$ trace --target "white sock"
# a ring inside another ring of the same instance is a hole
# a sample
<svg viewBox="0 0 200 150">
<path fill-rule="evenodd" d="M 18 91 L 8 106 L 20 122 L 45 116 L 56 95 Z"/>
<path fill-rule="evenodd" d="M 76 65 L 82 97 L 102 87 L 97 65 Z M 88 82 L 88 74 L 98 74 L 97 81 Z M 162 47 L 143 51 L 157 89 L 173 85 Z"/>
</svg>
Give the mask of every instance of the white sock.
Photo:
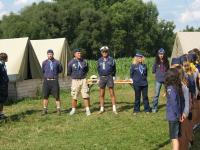
<svg viewBox="0 0 200 150">
<path fill-rule="evenodd" d="M 113 105 L 113 111 L 116 111 L 116 105 Z"/>
<path fill-rule="evenodd" d="M 90 111 L 89 107 L 84 108 L 87 110 L 85 111 Z"/>
<path fill-rule="evenodd" d="M 47 107 L 45 106 L 42 108 L 47 109 Z"/>
<path fill-rule="evenodd" d="M 74 113 L 76 109 L 74 108 L 72 108 L 72 110 Z"/>
<path fill-rule="evenodd" d="M 104 111 L 104 107 L 102 105 L 100 108 L 100 111 L 104 112 L 102 111 Z"/>
<path fill-rule="evenodd" d="M 60 109 L 60 106 L 58 106 L 57 109 Z"/>
</svg>

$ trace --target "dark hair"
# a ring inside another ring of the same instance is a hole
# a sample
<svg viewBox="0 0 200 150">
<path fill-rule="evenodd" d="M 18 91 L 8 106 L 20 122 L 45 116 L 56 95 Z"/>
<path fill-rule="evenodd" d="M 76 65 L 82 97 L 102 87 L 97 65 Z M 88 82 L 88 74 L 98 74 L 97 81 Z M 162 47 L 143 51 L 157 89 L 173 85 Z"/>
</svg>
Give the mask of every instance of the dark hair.
<svg viewBox="0 0 200 150">
<path fill-rule="evenodd" d="M 163 57 L 163 63 L 166 68 L 169 68 L 169 61 L 166 54 L 164 52 Z M 158 52 L 155 58 L 155 63 L 159 65 L 160 63 L 161 65 L 161 61 L 159 57 L 159 53 Z"/>
<path fill-rule="evenodd" d="M 2 61 L 6 61 L 8 57 L 9 56 L 5 53 L 0 53 L 0 60 Z"/>
<path fill-rule="evenodd" d="M 178 71 L 176 68 L 171 68 L 166 72 L 165 76 L 165 80 L 164 83 L 166 91 L 167 94 L 167 87 L 169 86 L 173 86 L 178 92 L 181 97 L 183 94 L 182 90 L 182 86 L 179 72 Z"/>
</svg>

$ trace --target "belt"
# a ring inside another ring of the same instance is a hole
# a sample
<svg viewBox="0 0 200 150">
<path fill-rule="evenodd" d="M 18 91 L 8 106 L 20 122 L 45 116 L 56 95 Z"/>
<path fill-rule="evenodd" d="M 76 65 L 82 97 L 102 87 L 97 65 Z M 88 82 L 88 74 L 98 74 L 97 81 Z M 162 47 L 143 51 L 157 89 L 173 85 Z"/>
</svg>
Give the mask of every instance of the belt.
<svg viewBox="0 0 200 150">
<path fill-rule="evenodd" d="M 99 76 L 102 77 L 108 77 L 112 75 L 108 75 L 106 76 Z"/>
<path fill-rule="evenodd" d="M 57 80 L 54 78 L 46 78 L 46 80 Z"/>
</svg>

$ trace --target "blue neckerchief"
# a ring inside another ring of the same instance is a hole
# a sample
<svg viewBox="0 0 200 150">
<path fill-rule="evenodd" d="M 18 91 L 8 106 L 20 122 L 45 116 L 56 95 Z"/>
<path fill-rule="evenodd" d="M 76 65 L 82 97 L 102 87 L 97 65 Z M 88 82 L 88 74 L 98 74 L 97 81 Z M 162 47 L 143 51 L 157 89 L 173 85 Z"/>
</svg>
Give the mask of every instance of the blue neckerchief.
<svg viewBox="0 0 200 150">
<path fill-rule="evenodd" d="M 50 60 L 49 59 L 50 65 L 50 70 L 53 71 L 53 62 Z"/>
<path fill-rule="evenodd" d="M 82 69 L 82 66 L 79 60 L 78 62 L 78 69 Z"/>
<path fill-rule="evenodd" d="M 144 68 L 142 64 L 139 64 L 139 70 L 142 75 L 143 75 L 144 71 Z"/>
</svg>

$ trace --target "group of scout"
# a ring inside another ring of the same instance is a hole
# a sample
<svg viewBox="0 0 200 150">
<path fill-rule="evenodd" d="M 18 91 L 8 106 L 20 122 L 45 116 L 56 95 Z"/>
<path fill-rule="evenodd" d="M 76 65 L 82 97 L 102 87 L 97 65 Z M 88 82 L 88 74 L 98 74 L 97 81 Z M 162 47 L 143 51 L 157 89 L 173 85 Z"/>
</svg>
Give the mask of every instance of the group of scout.
<svg viewBox="0 0 200 150">
<path fill-rule="evenodd" d="M 198 49 L 194 49 L 185 54 L 177 58 L 172 58 L 171 67 L 166 73 L 164 82 L 166 90 L 167 96 L 166 113 L 167 119 L 169 123 L 169 132 L 170 138 L 172 142 L 173 150 L 188 150 L 190 146 L 193 142 L 193 129 L 200 124 L 200 100 L 199 96 L 200 92 L 200 72 L 199 74 L 200 68 L 199 62 L 200 58 L 200 53 Z"/>
<path fill-rule="evenodd" d="M 156 93 L 153 101 L 153 105 L 152 109 L 149 104 L 148 93 L 147 68 L 146 64 L 144 62 L 144 56 L 140 53 L 136 53 L 131 66 L 130 71 L 130 77 L 133 83 L 133 88 L 135 92 L 134 115 L 140 112 L 141 95 L 143 97 L 144 109 L 145 113 L 149 113 L 152 111 L 155 113 L 158 111 L 158 100 L 160 92 L 161 87 L 164 82 L 165 73 L 169 68 L 169 63 L 167 57 L 163 48 L 158 51 L 156 58 L 155 64 L 153 66 L 153 72 L 156 78 Z M 77 99 L 80 92 L 84 101 L 86 113 L 87 116 L 91 115 L 90 109 L 89 107 L 90 105 L 89 90 L 86 78 L 89 68 L 86 60 L 82 58 L 80 49 L 76 49 L 73 51 L 74 57 L 68 64 L 67 71 L 72 79 L 71 89 L 72 103 L 72 108 L 69 115 L 74 115 L 76 111 Z M 98 113 L 101 114 L 105 111 L 104 106 L 105 88 L 108 87 L 109 92 L 112 102 L 113 113 L 118 114 L 116 107 L 116 99 L 114 89 L 114 83 L 116 71 L 116 66 L 115 61 L 109 54 L 109 49 L 106 45 L 100 48 L 101 56 L 97 62 L 97 69 L 99 77 L 99 93 L 100 109 Z M 43 104 L 44 106 L 43 115 L 47 114 L 48 97 L 51 93 L 56 99 L 57 109 L 59 116 L 61 112 L 60 108 L 59 89 L 58 78 L 58 74 L 62 72 L 62 66 L 58 61 L 53 58 L 53 50 L 48 50 L 47 54 L 49 58 L 43 62 L 42 68 L 44 76 L 44 82 L 43 87 L 44 99 Z"/>
</svg>

